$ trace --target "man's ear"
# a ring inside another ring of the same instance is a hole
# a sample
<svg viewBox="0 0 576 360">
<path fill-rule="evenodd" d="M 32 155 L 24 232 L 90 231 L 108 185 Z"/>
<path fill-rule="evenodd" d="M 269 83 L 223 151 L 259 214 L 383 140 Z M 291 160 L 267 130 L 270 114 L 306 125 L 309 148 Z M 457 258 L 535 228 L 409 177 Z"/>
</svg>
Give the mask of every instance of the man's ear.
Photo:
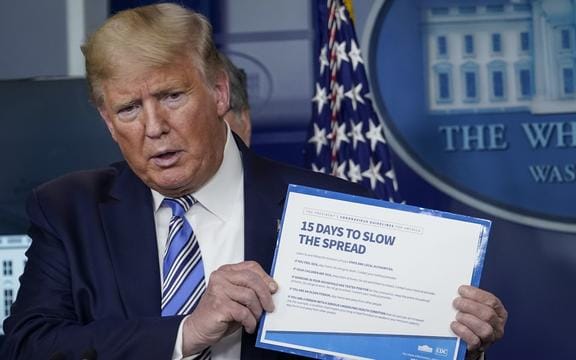
<svg viewBox="0 0 576 360">
<path fill-rule="evenodd" d="M 111 135 L 111 136 L 116 143 L 116 137 L 115 130 L 111 117 L 110 117 L 108 112 L 102 107 L 98 107 L 98 111 L 101 117 L 104 121 Z"/>
<path fill-rule="evenodd" d="M 223 70 L 219 70 L 215 76 L 214 89 L 215 97 L 217 109 L 218 116 L 222 117 L 228 112 L 230 105 L 229 81 L 227 73 Z"/>
</svg>

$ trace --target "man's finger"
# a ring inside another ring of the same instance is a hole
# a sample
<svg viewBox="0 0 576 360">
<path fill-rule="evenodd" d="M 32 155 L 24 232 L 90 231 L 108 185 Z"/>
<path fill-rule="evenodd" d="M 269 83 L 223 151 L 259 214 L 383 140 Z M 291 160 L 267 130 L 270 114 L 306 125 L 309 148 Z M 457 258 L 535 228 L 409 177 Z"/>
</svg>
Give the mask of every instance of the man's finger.
<svg viewBox="0 0 576 360">
<path fill-rule="evenodd" d="M 264 273 L 260 266 L 254 267 L 251 265 L 246 266 L 226 266 L 222 267 L 217 271 L 212 274 L 210 281 L 213 281 L 213 275 L 214 277 L 214 281 L 225 281 L 236 286 L 244 287 L 252 290 L 257 296 L 262 307 L 268 312 L 274 311 L 274 304 L 271 296 L 273 292 L 271 288 L 270 283 L 276 284 L 268 275 Z M 239 265 L 244 263 L 236 264 L 234 265 Z M 261 271 L 256 270 L 254 269 L 260 269 Z M 266 282 L 268 279 L 269 283 Z M 263 272 L 265 276 L 262 275 Z"/>
<path fill-rule="evenodd" d="M 458 290 L 459 294 L 463 297 L 486 305 L 492 308 L 497 313 L 499 317 L 507 318 L 507 312 L 505 308 L 502 303 L 496 296 L 489 292 L 476 287 L 471 286 L 467 285 L 461 285 Z"/>
<path fill-rule="evenodd" d="M 240 271 L 251 271 L 255 273 L 265 282 L 269 289 L 272 293 L 276 292 L 278 287 L 276 283 L 257 262 L 253 261 L 245 261 L 240 263 L 234 264 L 229 264 L 221 266 L 219 270 L 235 272 Z"/>
<path fill-rule="evenodd" d="M 229 305 L 229 316 L 236 322 L 242 325 L 246 331 L 251 334 L 256 330 L 257 324 L 257 320 L 252 313 L 247 307 L 240 304 L 236 302 L 231 301 Z"/>
<path fill-rule="evenodd" d="M 464 325 L 468 329 L 477 337 L 479 338 L 482 345 L 486 346 L 492 344 L 496 340 L 496 336 L 495 331 L 493 327 L 490 323 L 484 321 L 478 318 L 473 315 L 460 312 L 457 314 L 456 319 L 457 322 Z"/>
<path fill-rule="evenodd" d="M 454 300 L 454 308 L 463 313 L 470 314 L 479 319 L 487 323 L 493 328 L 495 341 L 503 337 L 505 325 L 507 320 L 508 314 L 502 303 L 496 296 L 486 291 L 469 286 L 460 286 L 459 293 L 463 296 Z"/>
<path fill-rule="evenodd" d="M 248 308 L 256 319 L 259 319 L 263 311 L 264 310 L 260 300 L 255 291 L 247 287 L 232 285 L 226 289 L 228 297 L 232 300 Z"/>
<path fill-rule="evenodd" d="M 491 307 L 473 300 L 468 299 L 460 297 L 461 298 L 457 298 L 453 301 L 453 305 L 455 309 L 463 313 L 473 314 L 473 315 L 482 320 L 491 323 L 495 323 L 499 321 L 499 317 L 495 310 Z"/>
<path fill-rule="evenodd" d="M 454 333 L 464 341 L 468 344 L 467 350 L 471 351 L 477 350 L 484 351 L 483 345 L 481 339 L 465 325 L 456 321 L 451 323 L 451 328 Z"/>
</svg>

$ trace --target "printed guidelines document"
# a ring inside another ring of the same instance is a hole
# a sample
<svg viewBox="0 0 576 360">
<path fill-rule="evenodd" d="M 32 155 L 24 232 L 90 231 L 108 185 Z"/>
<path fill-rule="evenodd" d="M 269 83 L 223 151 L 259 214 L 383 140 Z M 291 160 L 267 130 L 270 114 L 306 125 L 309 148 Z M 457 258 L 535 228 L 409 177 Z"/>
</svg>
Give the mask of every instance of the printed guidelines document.
<svg viewBox="0 0 576 360">
<path fill-rule="evenodd" d="M 439 360 L 464 358 L 465 346 L 450 330 L 450 324 L 455 318 L 456 312 L 451 305 L 461 284 L 478 285 L 491 223 L 485 220 L 294 185 L 289 186 L 286 202 L 271 275 L 279 283 L 279 291 L 274 295 L 275 311 L 264 315 L 260 325 L 256 346 L 318 358 L 327 359 Z"/>
</svg>

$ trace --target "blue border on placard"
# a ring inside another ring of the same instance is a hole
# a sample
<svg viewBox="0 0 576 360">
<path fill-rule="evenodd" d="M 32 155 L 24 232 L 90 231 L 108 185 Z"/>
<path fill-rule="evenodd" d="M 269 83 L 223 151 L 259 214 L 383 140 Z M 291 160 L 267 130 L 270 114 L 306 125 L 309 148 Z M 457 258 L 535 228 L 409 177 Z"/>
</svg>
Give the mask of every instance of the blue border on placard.
<svg viewBox="0 0 576 360">
<path fill-rule="evenodd" d="M 296 354 L 287 348 L 281 347 L 272 347 L 268 344 L 261 343 L 259 339 L 261 338 L 263 325 L 267 314 L 264 312 L 263 316 L 260 318 L 256 340 L 256 346 L 259 347 L 268 348 L 273 350 Z M 274 278 L 274 273 L 277 259 L 278 251 L 280 240 L 282 236 L 283 226 L 280 226 L 277 237 L 274 255 L 270 272 L 270 276 Z M 289 184 L 286 195 L 283 208 L 282 216 L 280 220 L 280 224 L 283 225 L 286 214 L 286 210 L 289 199 L 292 192 L 292 187 L 296 186 L 298 185 Z M 301 355 L 311 357 L 310 355 L 302 353 Z"/>
<path fill-rule="evenodd" d="M 356 356 L 381 359 L 383 354 L 387 355 L 386 360 L 405 360 L 411 356 L 402 354 L 407 353 L 425 355 L 431 359 L 453 359 L 457 343 L 457 337 L 438 337 L 362 334 L 306 332 L 270 331 L 267 334 L 267 340 L 277 341 L 344 354 L 352 354 Z M 333 359 L 339 357 L 334 355 L 319 354 L 305 350 L 306 356 L 325 359 Z M 291 353 L 302 355 L 301 350 L 297 349 L 290 349 Z M 420 347 L 427 347 L 429 352 L 418 350 Z M 264 344 L 273 348 L 278 346 L 268 344 Z"/>
<path fill-rule="evenodd" d="M 377 356 L 384 351 L 389 355 L 385 360 L 405 360 L 411 356 L 403 355 L 401 349 L 407 349 L 413 346 L 415 355 L 424 355 L 433 360 L 453 359 L 455 350 L 458 346 L 457 360 L 464 359 L 466 351 L 465 343 L 456 337 L 434 337 L 367 334 L 326 333 L 312 332 L 274 331 L 267 331 L 267 339 L 291 343 L 299 346 L 319 348 L 321 346 L 324 350 L 366 357 Z M 289 199 L 292 193 L 296 193 L 352 202 L 386 208 L 478 224 L 482 227 L 481 238 L 478 246 L 477 257 L 470 282 L 474 287 L 479 285 L 485 257 L 488 238 L 491 226 L 491 221 L 458 214 L 395 203 L 369 198 L 297 185 L 289 184 L 281 221 L 283 225 Z M 263 325 L 266 317 L 265 313 L 260 320 L 256 342 L 256 346 L 282 352 L 300 355 L 318 359 L 339 359 L 338 356 L 322 354 L 316 352 L 297 349 L 261 342 Z M 417 350 L 419 345 L 427 345 L 435 351 L 442 348 L 447 351 L 440 356 L 433 353 L 421 352 Z M 278 234 L 271 272 L 272 277 L 274 274 L 278 252 L 278 247 L 282 234 L 283 229 L 281 226 Z M 383 343 L 376 343 L 373 338 L 381 338 Z M 351 348 L 357 350 L 359 344 L 361 350 L 350 353 Z M 366 345 L 361 345 L 364 341 Z M 392 354 L 396 351 L 400 353 Z"/>
</svg>

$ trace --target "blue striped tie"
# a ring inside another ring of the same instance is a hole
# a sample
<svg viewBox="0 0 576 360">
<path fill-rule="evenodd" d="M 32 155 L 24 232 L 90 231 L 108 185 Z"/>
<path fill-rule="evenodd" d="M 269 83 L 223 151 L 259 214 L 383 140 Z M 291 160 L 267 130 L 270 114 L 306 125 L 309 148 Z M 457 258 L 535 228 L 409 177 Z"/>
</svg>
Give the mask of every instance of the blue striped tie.
<svg viewBox="0 0 576 360">
<path fill-rule="evenodd" d="M 196 201 L 191 195 L 176 199 L 170 198 L 164 198 L 163 205 L 172 208 L 172 217 L 169 224 L 168 243 L 164 254 L 163 267 L 162 316 L 189 314 L 205 290 L 205 284 L 203 264 L 197 239 L 188 221 L 184 218 L 185 214 Z"/>
<path fill-rule="evenodd" d="M 190 195 L 180 198 L 167 198 L 163 200 L 162 206 L 170 207 L 172 211 L 172 216 L 170 220 L 168 236 L 168 243 L 164 252 L 163 267 L 162 306 L 162 316 L 183 315 L 190 313 L 195 307 L 206 288 L 203 263 L 198 242 L 193 230 L 185 217 L 186 212 L 198 201 Z M 210 348 L 206 348 L 196 359 L 210 359 Z"/>
</svg>

